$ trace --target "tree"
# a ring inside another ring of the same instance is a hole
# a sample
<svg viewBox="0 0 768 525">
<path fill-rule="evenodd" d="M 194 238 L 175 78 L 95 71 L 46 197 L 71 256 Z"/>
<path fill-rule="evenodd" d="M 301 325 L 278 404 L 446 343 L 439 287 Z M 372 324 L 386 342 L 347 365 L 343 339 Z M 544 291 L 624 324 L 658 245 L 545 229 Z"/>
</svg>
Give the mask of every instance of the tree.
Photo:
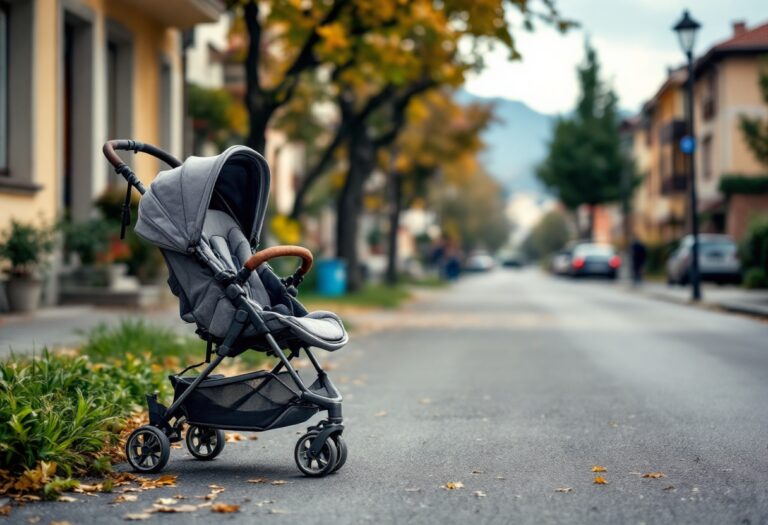
<svg viewBox="0 0 768 525">
<path fill-rule="evenodd" d="M 743 134 L 748 146 L 756 158 L 764 167 L 768 168 L 768 119 L 752 118 L 742 115 L 740 118 L 740 126 Z M 763 60 L 763 67 L 760 74 L 759 83 L 763 100 L 768 105 L 768 57 Z"/>
<path fill-rule="evenodd" d="M 193 122 L 193 151 L 198 154 L 203 144 L 208 141 L 212 142 L 222 149 L 236 136 L 246 133 L 242 115 L 242 106 L 238 104 L 226 90 L 205 88 L 191 83 L 188 87 L 188 110 Z"/>
<path fill-rule="evenodd" d="M 547 156 L 537 169 L 537 175 L 547 188 L 553 191 L 568 209 L 574 210 L 583 204 L 589 206 L 589 222 L 583 233 L 591 238 L 594 219 L 595 206 L 621 198 L 622 184 L 622 172 L 631 164 L 621 146 L 616 95 L 601 82 L 599 66 L 595 50 L 587 42 L 585 63 L 577 69 L 581 93 L 574 115 L 558 118 Z"/>
<path fill-rule="evenodd" d="M 492 122 L 492 106 L 483 104 L 460 105 L 453 98 L 453 92 L 447 89 L 434 89 L 416 98 L 408 105 L 406 125 L 383 164 L 390 173 L 389 192 L 389 226 L 386 280 L 390 285 L 397 282 L 397 234 L 402 210 L 427 197 L 428 185 L 439 172 L 447 173 L 449 178 L 454 178 L 451 173 L 465 170 L 468 161 L 474 163 L 475 156 L 485 147 L 479 135 Z"/>
<path fill-rule="evenodd" d="M 553 210 L 544 215 L 541 219 L 534 227 L 523 243 L 522 249 L 526 257 L 533 259 L 542 259 L 563 248 L 570 238 L 570 230 L 568 221 L 565 215 L 559 211 Z"/>
</svg>

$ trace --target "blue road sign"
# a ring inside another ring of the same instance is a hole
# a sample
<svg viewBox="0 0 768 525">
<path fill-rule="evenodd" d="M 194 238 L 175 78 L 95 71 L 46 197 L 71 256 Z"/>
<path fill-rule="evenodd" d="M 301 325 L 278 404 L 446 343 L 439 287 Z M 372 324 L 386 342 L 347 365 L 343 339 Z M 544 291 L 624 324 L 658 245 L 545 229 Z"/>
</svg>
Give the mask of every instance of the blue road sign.
<svg viewBox="0 0 768 525">
<path fill-rule="evenodd" d="M 685 136 L 680 139 L 680 148 L 683 153 L 687 154 L 691 154 L 695 151 L 696 143 L 694 138 L 688 135 Z"/>
</svg>

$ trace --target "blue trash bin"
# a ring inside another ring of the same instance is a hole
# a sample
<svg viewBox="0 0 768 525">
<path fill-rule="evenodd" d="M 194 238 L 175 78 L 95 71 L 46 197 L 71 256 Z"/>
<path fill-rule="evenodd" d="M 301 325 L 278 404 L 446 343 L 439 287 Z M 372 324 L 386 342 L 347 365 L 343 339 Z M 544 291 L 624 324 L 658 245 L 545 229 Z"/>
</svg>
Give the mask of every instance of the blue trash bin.
<svg viewBox="0 0 768 525">
<path fill-rule="evenodd" d="M 338 259 L 321 259 L 316 263 L 317 279 L 317 293 L 322 296 L 335 297 L 344 295 L 346 291 L 347 276 L 346 265 L 345 261 Z"/>
</svg>

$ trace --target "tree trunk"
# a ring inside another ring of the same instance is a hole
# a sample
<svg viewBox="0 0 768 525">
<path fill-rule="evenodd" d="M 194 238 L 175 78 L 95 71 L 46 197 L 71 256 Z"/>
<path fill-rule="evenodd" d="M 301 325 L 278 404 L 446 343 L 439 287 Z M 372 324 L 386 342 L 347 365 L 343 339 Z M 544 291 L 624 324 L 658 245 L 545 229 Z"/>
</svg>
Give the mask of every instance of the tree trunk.
<svg viewBox="0 0 768 525">
<path fill-rule="evenodd" d="M 337 256 L 347 264 L 347 282 L 349 291 L 355 291 L 359 289 L 363 282 L 357 248 L 358 240 L 359 220 L 363 205 L 364 187 L 366 181 L 375 167 L 375 149 L 364 124 L 358 124 L 351 131 L 348 156 L 349 164 L 347 177 L 337 205 Z"/>
<path fill-rule="evenodd" d="M 397 285 L 398 280 L 397 265 L 398 249 L 398 236 L 402 206 L 402 176 L 394 169 L 391 174 L 390 186 L 391 194 L 391 200 L 390 207 L 387 258 L 386 283 L 391 286 Z"/>
<path fill-rule="evenodd" d="M 265 145 L 266 147 L 266 132 L 269 120 L 272 112 L 260 107 L 253 108 L 249 107 L 249 132 L 247 140 L 247 146 L 266 157 Z"/>
</svg>

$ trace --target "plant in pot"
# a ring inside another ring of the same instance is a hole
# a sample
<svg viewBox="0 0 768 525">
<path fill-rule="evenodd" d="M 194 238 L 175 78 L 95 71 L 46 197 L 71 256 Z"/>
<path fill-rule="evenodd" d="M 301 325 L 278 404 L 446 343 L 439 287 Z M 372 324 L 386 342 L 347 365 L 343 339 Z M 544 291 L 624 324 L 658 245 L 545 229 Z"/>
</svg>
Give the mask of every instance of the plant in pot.
<svg viewBox="0 0 768 525">
<path fill-rule="evenodd" d="M 46 258 L 52 252 L 54 245 L 54 235 L 52 230 L 43 226 L 39 228 L 31 224 L 11 220 L 10 230 L 5 230 L 0 238 L 0 258 L 7 260 L 10 265 L 8 269 L 9 278 L 6 287 L 8 302 L 11 310 L 18 312 L 27 312 L 35 310 L 39 304 L 42 288 L 42 280 L 40 273 Z"/>
<path fill-rule="evenodd" d="M 63 225 L 65 248 L 68 254 L 76 254 L 79 260 L 80 266 L 72 276 L 77 284 L 81 286 L 104 287 L 110 286 L 112 278 L 110 266 L 120 257 L 115 254 L 126 247 L 120 242 L 115 231 L 116 226 L 113 222 L 98 218 L 85 221 L 76 223 L 68 222 Z"/>
</svg>

